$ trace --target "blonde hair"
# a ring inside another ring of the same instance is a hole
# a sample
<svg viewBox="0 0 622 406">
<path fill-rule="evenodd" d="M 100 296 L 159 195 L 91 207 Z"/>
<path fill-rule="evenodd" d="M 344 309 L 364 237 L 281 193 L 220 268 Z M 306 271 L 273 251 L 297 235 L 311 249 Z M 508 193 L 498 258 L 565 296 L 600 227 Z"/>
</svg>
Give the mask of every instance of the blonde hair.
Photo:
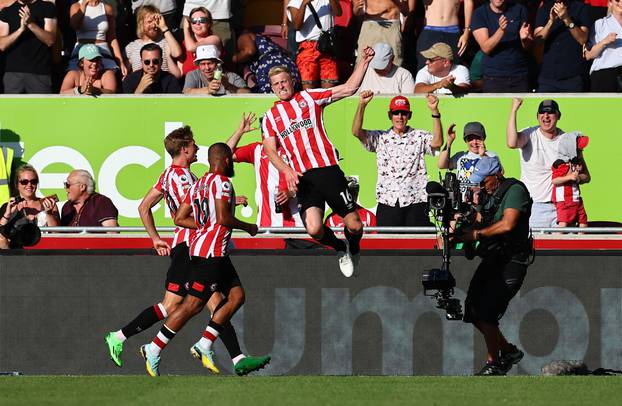
<svg viewBox="0 0 622 406">
<path fill-rule="evenodd" d="M 39 178 L 38 174 L 36 170 L 32 165 L 24 164 L 17 168 L 14 173 L 14 181 L 13 183 L 15 195 L 19 195 L 18 188 L 18 183 L 22 174 L 25 172 L 30 172 L 34 174 L 37 180 L 39 180 Z"/>
<path fill-rule="evenodd" d="M 136 14 L 137 23 L 136 30 L 137 38 L 141 39 L 144 33 L 143 28 L 144 24 L 144 20 L 149 16 L 154 15 L 159 15 L 161 14 L 160 10 L 156 7 L 151 5 L 145 5 L 138 8 Z"/>
<path fill-rule="evenodd" d="M 285 66 L 275 66 L 270 69 L 268 73 L 268 77 L 270 78 L 281 73 L 287 73 L 290 77 L 290 79 L 292 75 L 290 70 Z"/>
</svg>

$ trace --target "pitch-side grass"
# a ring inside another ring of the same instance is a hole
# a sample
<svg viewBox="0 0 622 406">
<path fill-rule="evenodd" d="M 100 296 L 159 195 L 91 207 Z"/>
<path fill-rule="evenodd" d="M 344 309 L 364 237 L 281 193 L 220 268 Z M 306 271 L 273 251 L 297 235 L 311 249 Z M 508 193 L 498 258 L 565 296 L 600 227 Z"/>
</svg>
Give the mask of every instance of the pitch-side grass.
<svg viewBox="0 0 622 406">
<path fill-rule="evenodd" d="M 368 377 L 299 376 L 261 377 L 166 376 L 155 379 L 144 376 L 20 376 L 22 377 L 0 377 L 0 405 L 177 405 L 208 404 L 228 406 L 237 405 L 251 406 L 258 405 L 394 405 L 398 404 L 439 405 L 530 405 L 620 405 L 622 397 L 622 377 Z"/>
</svg>

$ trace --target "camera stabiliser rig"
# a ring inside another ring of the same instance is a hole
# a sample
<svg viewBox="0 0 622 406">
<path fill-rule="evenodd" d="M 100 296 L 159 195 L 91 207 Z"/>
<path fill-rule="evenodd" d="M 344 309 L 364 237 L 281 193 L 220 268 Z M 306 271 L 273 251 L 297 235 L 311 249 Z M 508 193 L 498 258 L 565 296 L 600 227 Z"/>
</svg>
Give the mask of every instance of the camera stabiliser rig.
<svg viewBox="0 0 622 406">
<path fill-rule="evenodd" d="M 428 197 L 428 205 L 436 220 L 442 239 L 441 255 L 442 259 L 441 267 L 422 272 L 422 282 L 424 290 L 424 295 L 429 296 L 436 300 L 437 308 L 445 310 L 447 320 L 463 320 L 461 301 L 453 296 L 456 283 L 455 279 L 450 271 L 451 245 L 451 225 L 456 213 L 461 213 L 462 207 L 462 195 L 460 189 L 460 183 L 454 173 L 446 172 L 443 183 L 432 181 L 427 183 L 426 190 Z"/>
</svg>

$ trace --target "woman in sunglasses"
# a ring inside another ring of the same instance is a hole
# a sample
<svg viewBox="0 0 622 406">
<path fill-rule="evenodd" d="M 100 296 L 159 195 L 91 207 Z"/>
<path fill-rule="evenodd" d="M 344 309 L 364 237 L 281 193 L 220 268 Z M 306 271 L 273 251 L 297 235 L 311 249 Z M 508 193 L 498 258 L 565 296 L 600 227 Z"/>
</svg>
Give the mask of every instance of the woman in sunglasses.
<svg viewBox="0 0 622 406">
<path fill-rule="evenodd" d="M 204 7 L 196 7 L 190 11 L 189 17 L 183 19 L 183 24 L 184 40 L 182 43 L 183 55 L 179 60 L 183 76 L 199 67 L 193 63 L 196 56 L 196 49 L 198 45 L 215 45 L 222 50 L 222 42 L 220 38 L 212 33 L 212 17 L 210 12 Z"/>
<path fill-rule="evenodd" d="M 15 175 L 15 188 L 16 196 L 0 207 L 0 226 L 5 226 L 16 214 L 20 212 L 31 220 L 36 220 L 38 226 L 56 226 L 60 225 L 60 221 L 58 209 L 56 205 L 57 200 L 56 196 L 38 198 L 36 194 L 39 181 L 38 175 L 34 167 L 27 165 L 23 165 L 16 170 Z M 0 249 L 13 248 L 19 248 L 11 244 L 7 238 L 0 234 Z"/>
</svg>

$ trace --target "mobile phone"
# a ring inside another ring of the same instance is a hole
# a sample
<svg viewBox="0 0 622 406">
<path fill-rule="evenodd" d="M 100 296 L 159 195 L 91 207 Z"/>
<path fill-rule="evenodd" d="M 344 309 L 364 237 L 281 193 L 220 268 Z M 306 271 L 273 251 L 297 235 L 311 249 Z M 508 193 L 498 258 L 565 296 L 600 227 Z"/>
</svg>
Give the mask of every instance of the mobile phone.
<svg viewBox="0 0 622 406">
<path fill-rule="evenodd" d="M 49 196 L 45 197 L 48 198 L 52 199 L 54 202 L 58 202 L 59 200 L 58 196 L 56 195 L 58 194 L 54 194 Z"/>
</svg>

